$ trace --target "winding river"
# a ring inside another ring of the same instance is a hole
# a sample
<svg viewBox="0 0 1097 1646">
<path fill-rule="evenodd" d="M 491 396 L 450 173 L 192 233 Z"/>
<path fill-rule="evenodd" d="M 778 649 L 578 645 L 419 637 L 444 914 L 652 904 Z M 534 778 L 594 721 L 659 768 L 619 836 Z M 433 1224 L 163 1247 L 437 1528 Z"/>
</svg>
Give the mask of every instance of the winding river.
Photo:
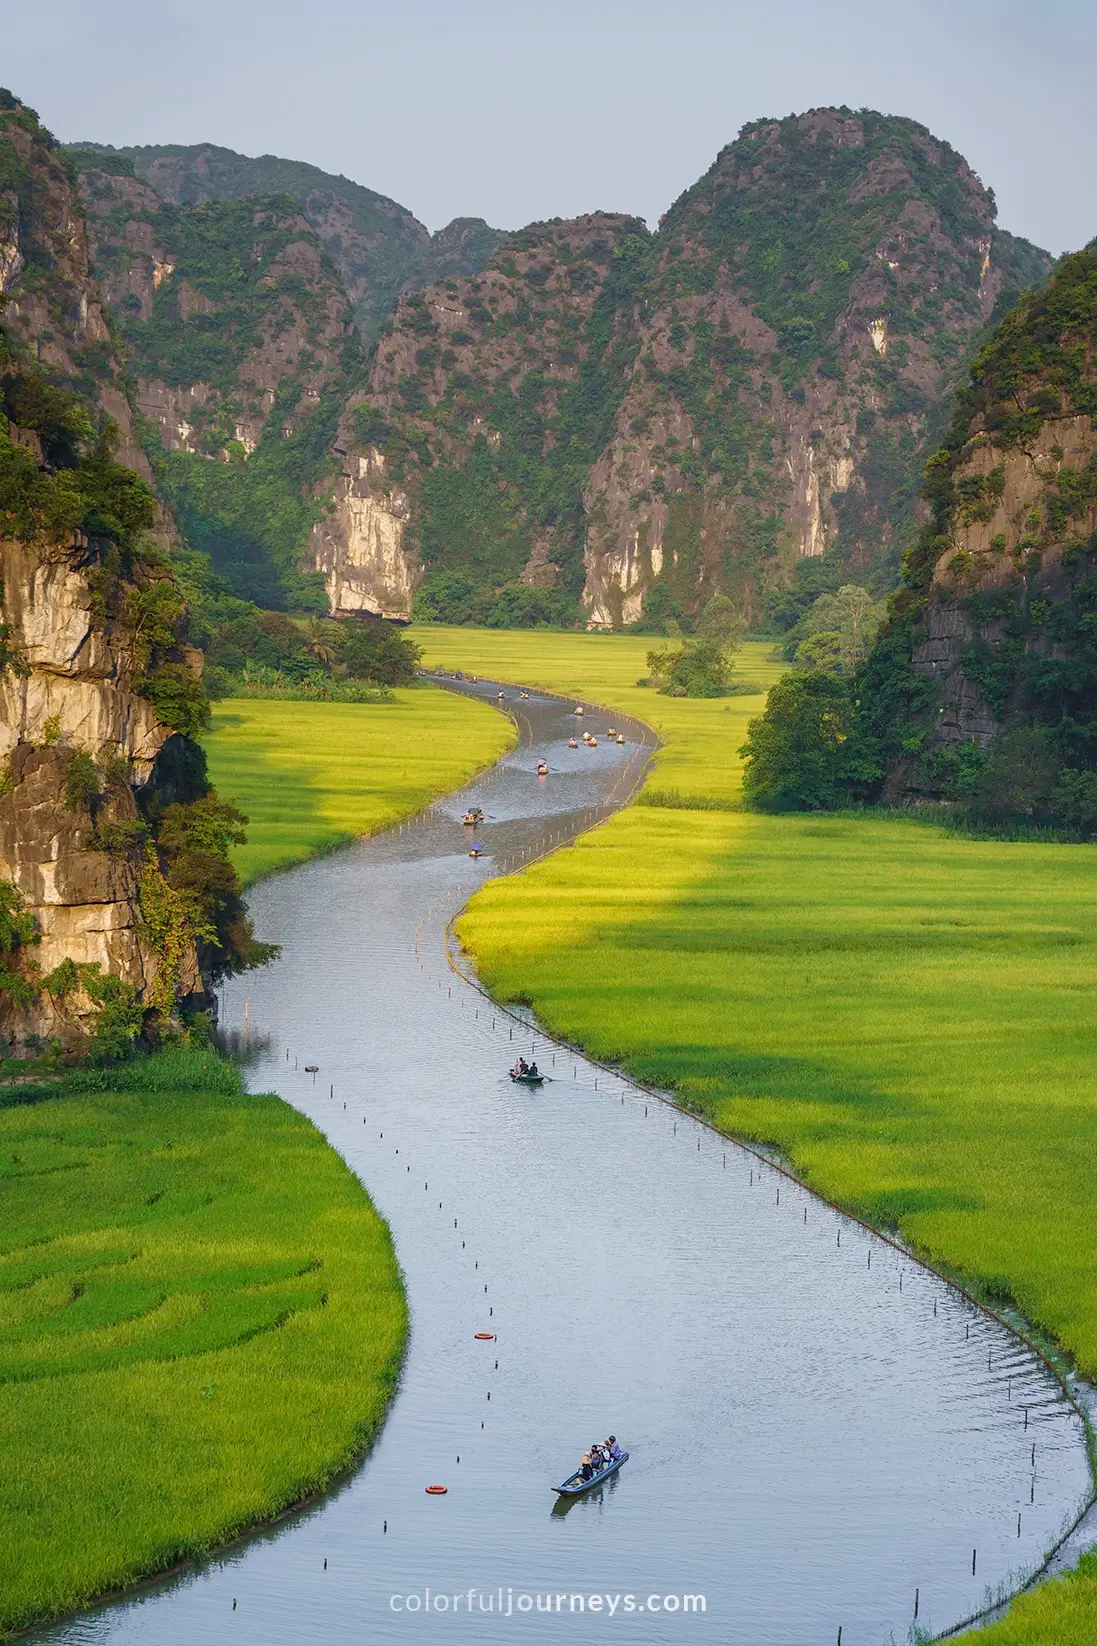
<svg viewBox="0 0 1097 1646">
<path fill-rule="evenodd" d="M 506 690 L 524 741 L 496 770 L 409 824 L 263 883 L 250 899 L 259 931 L 284 945 L 280 962 L 226 990 L 225 1021 L 242 1038 L 247 995 L 247 1077 L 255 1089 L 274 1089 L 312 1118 L 361 1177 L 393 1231 L 412 1306 L 412 1337 L 401 1385 L 382 1436 L 366 1462 L 328 1498 L 194 1570 L 42 1634 L 67 1646 L 305 1646 L 538 1637 L 585 1641 L 615 1629 L 657 1645 L 693 1637 L 738 1646 L 835 1646 L 906 1642 L 913 1619 L 930 1634 L 957 1623 L 1037 1564 L 1089 1493 L 1082 1424 L 1042 1361 L 953 1289 L 759 1160 L 618 1078 L 552 1045 L 491 1005 L 447 966 L 445 925 L 476 884 L 581 827 L 629 792 L 648 752 L 636 739 L 569 752 L 570 706 Z M 615 1481 L 561 1513 L 550 1490 L 593 1439 L 614 1430 L 632 1457 Z M 536 1093 L 514 1089 L 506 1073 L 517 1051 L 531 1048 L 554 1079 Z M 470 802 L 484 806 L 483 859 L 470 861 L 461 815 Z M 584 724 L 604 731 L 608 717 L 588 712 Z"/>
</svg>

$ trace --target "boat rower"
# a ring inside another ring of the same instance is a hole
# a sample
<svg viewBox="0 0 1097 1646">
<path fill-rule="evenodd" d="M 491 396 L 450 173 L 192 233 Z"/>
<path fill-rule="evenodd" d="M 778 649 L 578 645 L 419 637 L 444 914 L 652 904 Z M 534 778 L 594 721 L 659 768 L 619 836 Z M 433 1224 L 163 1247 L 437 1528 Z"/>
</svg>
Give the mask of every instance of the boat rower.
<svg viewBox="0 0 1097 1646">
<path fill-rule="evenodd" d="M 620 1461 L 623 1455 L 622 1450 L 615 1436 L 611 1435 L 606 1444 L 606 1448 L 610 1461 L 615 1462 Z"/>
</svg>

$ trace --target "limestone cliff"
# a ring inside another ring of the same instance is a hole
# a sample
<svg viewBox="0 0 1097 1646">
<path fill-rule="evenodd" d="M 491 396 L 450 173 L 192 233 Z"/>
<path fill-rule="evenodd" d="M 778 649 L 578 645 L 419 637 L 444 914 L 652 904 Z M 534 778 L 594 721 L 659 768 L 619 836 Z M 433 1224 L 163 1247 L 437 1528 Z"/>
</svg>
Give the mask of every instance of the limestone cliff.
<svg viewBox="0 0 1097 1646">
<path fill-rule="evenodd" d="M 330 613 L 335 616 L 363 613 L 404 621 L 410 620 L 415 590 L 420 579 L 417 561 L 404 540 L 410 505 L 406 491 L 386 481 L 385 458 L 374 446 L 352 457 L 341 451 L 342 470 L 323 518 L 313 527 L 308 546 L 311 567 L 324 575 Z"/>
<path fill-rule="evenodd" d="M 907 566 L 890 620 L 869 663 L 862 693 L 870 722 L 888 761 L 888 792 L 896 797 L 960 797 L 965 779 L 978 772 L 1008 734 L 1024 729 L 1030 766 L 1047 756 L 1050 770 L 1097 770 L 1097 656 L 1093 639 L 1097 600 L 1097 254 L 1090 249 L 1065 260 L 1047 285 L 1012 310 L 977 361 L 954 418 L 947 445 L 929 464 L 927 490 L 935 512 Z"/>
<path fill-rule="evenodd" d="M 77 1044 L 111 1001 L 122 1039 L 154 1015 L 162 1023 L 186 1001 L 203 1003 L 211 977 L 261 956 L 243 919 L 238 886 L 215 838 L 239 826 L 208 790 L 201 751 L 188 737 L 203 724 L 207 706 L 198 679 L 202 659 L 186 645 L 184 607 L 153 537 L 159 513 L 136 442 L 120 359 L 89 264 L 86 228 L 78 196 L 48 132 L 9 94 L 0 92 L 0 237 L 5 275 L 0 320 L 0 881 L 5 909 L 21 908 L 34 940 L 14 942 L 9 921 L 0 951 L 0 1038 L 20 1046 L 50 1038 Z"/>
<path fill-rule="evenodd" d="M 765 593 L 787 583 L 798 560 L 832 553 L 857 577 L 896 561 L 913 530 L 918 479 L 947 390 L 1003 295 L 1046 276 L 1050 258 L 995 227 L 994 199 L 959 155 L 913 121 L 826 109 L 748 126 L 668 213 L 653 238 L 634 220 L 605 216 L 531 228 L 512 238 L 477 280 L 442 282 L 399 304 L 372 366 L 367 398 L 390 432 L 378 441 L 405 479 L 411 507 L 405 541 L 420 545 L 425 599 L 465 591 L 461 578 L 487 587 L 487 605 L 520 580 L 573 591 L 588 622 L 599 626 L 632 622 L 657 601 L 688 620 L 717 591 L 732 595 L 748 619 L 762 615 Z"/>
</svg>

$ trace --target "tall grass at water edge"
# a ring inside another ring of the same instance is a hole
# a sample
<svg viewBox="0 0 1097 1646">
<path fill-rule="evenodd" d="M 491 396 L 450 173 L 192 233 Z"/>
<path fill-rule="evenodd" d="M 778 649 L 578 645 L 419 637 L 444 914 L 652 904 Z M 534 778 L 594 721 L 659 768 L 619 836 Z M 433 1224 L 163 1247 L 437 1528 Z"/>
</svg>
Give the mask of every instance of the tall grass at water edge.
<svg viewBox="0 0 1097 1646">
<path fill-rule="evenodd" d="M 0 1454 L 0 1636 L 211 1548 L 318 1489 L 355 1458 L 379 1425 L 394 1386 L 406 1336 L 406 1307 L 389 1234 L 357 1180 L 310 1122 L 277 1097 L 245 1094 L 232 1068 L 208 1051 L 180 1049 L 107 1073 L 72 1077 L 52 1095 L 0 1107 Z"/>
</svg>

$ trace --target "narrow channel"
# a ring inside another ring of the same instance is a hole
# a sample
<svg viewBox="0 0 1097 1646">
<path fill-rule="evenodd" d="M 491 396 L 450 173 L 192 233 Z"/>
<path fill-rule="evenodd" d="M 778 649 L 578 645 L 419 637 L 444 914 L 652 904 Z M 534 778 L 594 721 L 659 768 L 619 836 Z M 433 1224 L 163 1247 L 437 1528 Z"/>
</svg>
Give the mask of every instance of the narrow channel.
<svg viewBox="0 0 1097 1646">
<path fill-rule="evenodd" d="M 1089 1494 L 1083 1426 L 1041 1360 L 952 1288 L 748 1153 L 498 1011 L 447 966 L 444 936 L 449 918 L 482 880 L 549 847 L 628 795 L 648 753 L 629 724 L 624 746 L 604 736 L 612 717 L 505 688 L 523 742 L 498 768 L 409 824 L 261 884 L 250 899 L 259 932 L 284 945 L 280 962 L 226 990 L 225 1021 L 241 1043 L 247 994 L 247 1078 L 254 1089 L 274 1089 L 313 1119 L 362 1179 L 393 1231 L 413 1313 L 409 1355 L 390 1417 L 371 1456 L 327 1499 L 192 1571 L 40 1635 L 66 1646 L 330 1646 L 334 1642 L 491 1641 L 514 1635 L 587 1641 L 613 1625 L 656 1646 L 693 1637 L 741 1646 L 835 1646 L 905 1643 L 914 1620 L 929 1636 L 960 1621 L 1036 1565 Z M 562 1513 L 550 1488 L 611 1431 L 631 1455 L 613 1482 Z M 507 1074 L 517 1052 L 531 1049 L 552 1080 L 536 1092 L 516 1089 Z M 480 860 L 468 857 L 467 805 L 483 807 Z M 595 730 L 598 747 L 566 747 L 577 724 Z M 704 1596 L 704 1611 L 685 1615 L 684 1596 Z"/>
</svg>

